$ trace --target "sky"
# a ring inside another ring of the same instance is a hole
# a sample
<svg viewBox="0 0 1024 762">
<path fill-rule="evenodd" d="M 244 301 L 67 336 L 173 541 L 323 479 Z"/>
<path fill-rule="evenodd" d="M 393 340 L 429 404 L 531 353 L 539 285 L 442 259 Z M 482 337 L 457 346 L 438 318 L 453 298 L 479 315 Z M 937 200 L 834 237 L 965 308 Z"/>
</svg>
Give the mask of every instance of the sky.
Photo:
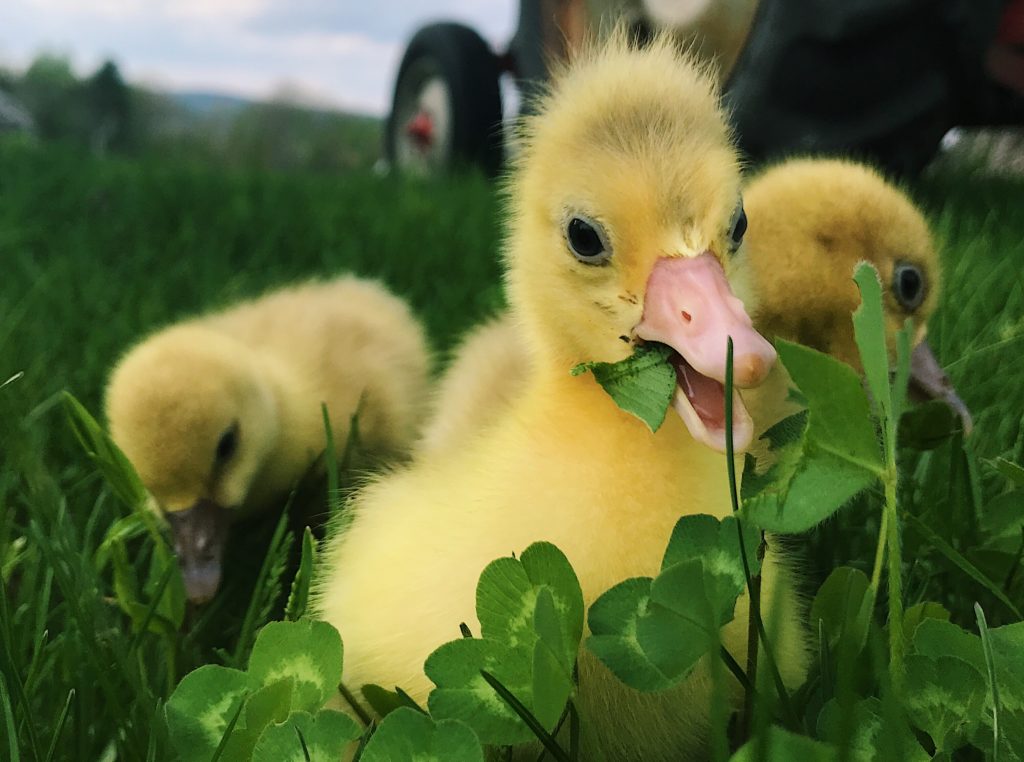
<svg viewBox="0 0 1024 762">
<path fill-rule="evenodd" d="M 515 29 L 517 0 L 0 0 L 0 66 L 23 69 L 40 51 L 68 55 L 79 74 L 91 73 L 105 58 L 113 58 L 129 81 L 168 91 L 208 91 L 265 99 L 286 86 L 308 101 L 381 116 L 388 110 L 394 78 L 405 44 L 418 27 L 437 19 L 467 22 L 497 49 L 505 47 Z"/>
</svg>

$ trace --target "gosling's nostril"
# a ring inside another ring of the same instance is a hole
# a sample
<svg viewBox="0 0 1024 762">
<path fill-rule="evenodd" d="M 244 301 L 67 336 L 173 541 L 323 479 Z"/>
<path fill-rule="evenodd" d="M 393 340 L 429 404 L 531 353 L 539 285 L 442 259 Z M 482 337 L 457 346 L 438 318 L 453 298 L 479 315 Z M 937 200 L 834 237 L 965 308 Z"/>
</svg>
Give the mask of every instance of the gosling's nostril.
<svg viewBox="0 0 1024 762">
<path fill-rule="evenodd" d="M 755 354 L 751 354 L 737 360 L 734 365 L 734 382 L 736 386 L 748 388 L 756 386 L 764 381 L 771 369 L 774 360 Z"/>
</svg>

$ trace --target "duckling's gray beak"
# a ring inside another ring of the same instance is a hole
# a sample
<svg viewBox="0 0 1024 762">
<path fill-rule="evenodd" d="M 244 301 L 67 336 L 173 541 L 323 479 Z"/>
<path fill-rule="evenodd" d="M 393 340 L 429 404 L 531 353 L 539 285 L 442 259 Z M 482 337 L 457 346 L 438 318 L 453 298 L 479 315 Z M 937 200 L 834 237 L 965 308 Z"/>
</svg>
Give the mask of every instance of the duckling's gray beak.
<svg viewBox="0 0 1024 762">
<path fill-rule="evenodd" d="M 222 572 L 221 564 L 229 517 L 228 511 L 213 501 L 203 498 L 188 509 L 165 513 L 171 527 L 175 549 L 183 576 L 187 598 L 193 603 L 202 604 L 212 599 L 219 586 Z"/>
<path fill-rule="evenodd" d="M 943 401 L 951 408 L 961 421 L 965 437 L 971 433 L 973 426 L 972 417 L 965 403 L 958 395 L 951 381 L 939 364 L 927 341 L 923 340 L 913 349 L 911 356 L 911 389 L 924 397 Z"/>
</svg>

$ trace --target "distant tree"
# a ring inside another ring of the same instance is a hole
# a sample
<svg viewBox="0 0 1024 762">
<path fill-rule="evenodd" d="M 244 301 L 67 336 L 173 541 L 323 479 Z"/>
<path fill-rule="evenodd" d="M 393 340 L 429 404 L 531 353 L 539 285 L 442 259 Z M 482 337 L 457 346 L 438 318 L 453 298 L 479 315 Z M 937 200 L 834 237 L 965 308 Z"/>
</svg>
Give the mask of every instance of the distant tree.
<svg viewBox="0 0 1024 762">
<path fill-rule="evenodd" d="M 85 116 L 83 109 L 81 89 L 66 57 L 43 54 L 35 59 L 16 86 L 15 93 L 33 117 L 39 136 L 48 139 L 62 139 L 83 140 L 85 136 Z"/>
<path fill-rule="evenodd" d="M 124 150 L 129 147 L 134 136 L 132 128 L 132 99 L 130 90 L 123 80 L 116 64 L 108 60 L 86 81 L 84 90 L 89 121 L 89 144 L 94 151 L 101 154 L 111 150 Z"/>
<path fill-rule="evenodd" d="M 269 102 L 254 104 L 242 111 L 234 121 L 227 143 L 230 161 L 240 165 L 289 170 L 341 171 L 371 166 L 377 157 L 380 129 L 376 120 L 316 108 L 310 98 L 295 86 L 282 85 Z"/>
<path fill-rule="evenodd" d="M 8 92 L 12 92 L 15 90 L 18 80 L 17 76 L 11 71 L 6 69 L 0 68 L 0 90 Z"/>
</svg>

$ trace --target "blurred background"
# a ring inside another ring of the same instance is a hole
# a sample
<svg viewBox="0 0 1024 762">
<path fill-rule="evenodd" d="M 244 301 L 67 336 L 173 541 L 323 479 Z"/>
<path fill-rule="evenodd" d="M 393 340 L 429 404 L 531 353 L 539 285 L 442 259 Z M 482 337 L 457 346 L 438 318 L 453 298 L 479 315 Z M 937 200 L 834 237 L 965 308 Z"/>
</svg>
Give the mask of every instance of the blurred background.
<svg viewBox="0 0 1024 762">
<path fill-rule="evenodd" d="M 380 121 L 389 111 L 394 79 L 404 46 L 415 30 L 434 17 L 447 17 L 470 25 L 497 47 L 510 37 L 517 16 L 514 0 L 443 0 L 427 3 L 393 0 L 371 3 L 327 2 L 323 0 L 99 0 L 4 0 L 0 5 L 0 130 L 21 130 L 43 139 L 78 143 L 98 152 L 180 151 L 236 165 L 343 170 L 372 164 L 381 154 Z"/>
<path fill-rule="evenodd" d="M 546 77 L 551 62 L 564 58 L 588 35 L 600 35 L 623 19 L 639 39 L 665 27 L 716 65 L 745 150 L 753 160 L 794 152 L 852 153 L 876 161 L 895 173 L 917 173 L 943 144 L 954 145 L 964 133 L 947 134 L 954 127 L 1001 126 L 1001 162 L 1020 165 L 1019 127 L 1024 121 L 1024 3 L 1019 0 L 856 0 L 842 4 L 796 0 L 453 0 L 338 3 L 322 0 L 182 0 L 4 0 L 0 12 L 0 129 L 87 146 L 92 152 L 176 152 L 232 165 L 336 171 L 369 167 L 381 159 L 423 173 L 468 163 L 495 175 L 507 149 L 502 124 L 530 105 L 530 95 Z"/>
</svg>

